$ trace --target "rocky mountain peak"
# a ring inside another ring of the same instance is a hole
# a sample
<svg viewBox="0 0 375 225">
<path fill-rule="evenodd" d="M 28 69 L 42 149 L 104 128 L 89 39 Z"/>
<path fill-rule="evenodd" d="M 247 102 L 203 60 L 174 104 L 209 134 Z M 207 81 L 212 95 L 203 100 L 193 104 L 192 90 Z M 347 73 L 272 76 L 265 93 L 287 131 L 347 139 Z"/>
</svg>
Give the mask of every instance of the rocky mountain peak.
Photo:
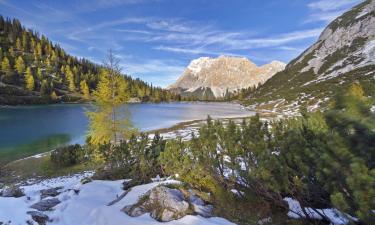
<svg viewBox="0 0 375 225">
<path fill-rule="evenodd" d="M 224 56 L 222 55 L 217 58 L 203 57 L 192 60 L 184 72 L 176 82 L 168 87 L 171 90 L 173 90 L 182 94 L 187 94 L 197 92 L 197 90 L 208 89 L 211 91 L 213 96 L 217 98 L 223 97 L 227 91 L 231 92 L 252 86 L 256 86 L 260 83 L 263 83 L 273 75 L 278 72 L 284 69 L 285 65 L 284 63 L 278 61 L 274 61 L 269 64 L 264 65 L 260 67 L 246 58 L 242 57 Z M 202 97 L 198 95 L 197 97 Z"/>
</svg>

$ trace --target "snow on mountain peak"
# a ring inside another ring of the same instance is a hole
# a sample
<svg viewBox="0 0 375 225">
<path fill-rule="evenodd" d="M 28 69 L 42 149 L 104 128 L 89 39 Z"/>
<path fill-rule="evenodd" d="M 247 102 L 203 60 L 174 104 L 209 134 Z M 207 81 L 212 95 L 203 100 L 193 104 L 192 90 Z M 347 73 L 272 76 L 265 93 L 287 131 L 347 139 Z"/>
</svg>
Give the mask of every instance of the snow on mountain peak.
<svg viewBox="0 0 375 225">
<path fill-rule="evenodd" d="M 187 68 L 188 69 L 195 75 L 196 75 L 200 72 L 202 68 L 206 68 L 210 66 L 212 63 L 212 59 L 209 57 L 200 57 L 200 58 L 192 60 Z"/>
<path fill-rule="evenodd" d="M 223 97 L 227 91 L 232 92 L 239 90 L 237 89 L 246 88 L 252 86 L 256 86 L 260 83 L 264 83 L 268 79 L 276 73 L 284 69 L 285 65 L 284 63 L 277 61 L 259 67 L 248 59 L 243 57 L 224 56 L 220 56 L 217 58 L 203 57 L 192 60 L 182 76 L 173 84 L 169 86 L 169 89 L 175 90 L 179 93 L 182 89 L 186 94 L 194 92 L 198 90 L 205 90 L 209 89 L 215 97 Z"/>
</svg>

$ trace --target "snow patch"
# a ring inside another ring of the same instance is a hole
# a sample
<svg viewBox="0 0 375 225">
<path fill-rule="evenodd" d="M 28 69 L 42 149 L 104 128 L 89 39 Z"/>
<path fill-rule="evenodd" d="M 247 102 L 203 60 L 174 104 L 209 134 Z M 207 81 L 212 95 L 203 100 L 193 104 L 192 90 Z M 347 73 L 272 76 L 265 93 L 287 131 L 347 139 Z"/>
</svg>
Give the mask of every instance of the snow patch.
<svg viewBox="0 0 375 225">
<path fill-rule="evenodd" d="M 322 209 L 316 209 L 308 207 L 305 207 L 304 210 L 309 217 L 314 219 L 321 220 L 323 220 L 322 215 L 328 219 L 329 219 L 332 225 L 345 225 L 349 223 L 351 221 L 356 221 L 357 219 L 350 216 L 342 213 L 336 209 L 332 208 Z M 287 197 L 283 200 L 287 202 L 289 207 L 289 211 L 287 215 L 291 218 L 297 219 L 306 217 L 299 202 L 293 198 Z"/>
<path fill-rule="evenodd" d="M 203 68 L 207 68 L 211 66 L 213 62 L 214 59 L 212 59 L 209 57 L 201 57 L 197 59 L 191 61 L 187 68 L 192 71 L 192 73 L 196 76 L 202 69 Z"/>
<path fill-rule="evenodd" d="M 81 184 L 81 179 L 93 175 L 92 171 L 68 177 L 62 177 L 46 180 L 28 185 L 22 186 L 25 191 L 26 196 L 19 198 L 6 198 L 0 197 L 0 222 L 8 223 L 11 220 L 11 224 L 20 225 L 27 224 L 27 221 L 32 220 L 31 216 L 26 213 L 29 211 L 36 211 L 29 207 L 40 200 L 40 190 L 56 187 L 62 187 L 61 193 L 58 197 L 61 203 L 54 207 L 53 211 L 44 212 L 53 221 L 47 224 L 58 225 L 70 225 L 74 224 L 85 225 L 139 225 L 137 224 L 150 225 L 162 224 L 165 225 L 186 225 L 191 224 L 222 225 L 235 225 L 225 219 L 217 217 L 205 218 L 198 216 L 186 216 L 180 219 L 166 223 L 161 223 L 153 219 L 147 214 L 137 217 L 131 217 L 120 210 L 125 206 L 136 203 L 140 197 L 153 188 L 161 184 L 174 183 L 180 183 L 179 181 L 171 180 L 150 183 L 133 187 L 129 193 L 122 199 L 116 203 L 110 206 L 107 205 L 124 192 L 121 188 L 123 180 L 111 181 L 95 180 L 86 184 Z"/>
</svg>

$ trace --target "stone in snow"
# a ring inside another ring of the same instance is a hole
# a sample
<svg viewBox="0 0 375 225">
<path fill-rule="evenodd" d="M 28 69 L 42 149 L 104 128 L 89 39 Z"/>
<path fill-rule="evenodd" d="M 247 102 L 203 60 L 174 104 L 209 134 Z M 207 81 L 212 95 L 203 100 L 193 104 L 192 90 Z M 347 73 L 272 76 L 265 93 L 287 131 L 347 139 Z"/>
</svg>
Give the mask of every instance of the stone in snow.
<svg viewBox="0 0 375 225">
<path fill-rule="evenodd" d="M 60 194 L 59 190 L 63 188 L 61 187 L 57 187 L 55 188 L 45 189 L 40 191 L 41 195 L 42 200 L 43 199 L 47 197 L 54 197 Z"/>
<path fill-rule="evenodd" d="M 130 216 L 135 217 L 142 215 L 145 213 L 149 212 L 151 216 L 158 221 L 167 222 L 172 220 L 179 219 L 183 217 L 188 214 L 196 214 L 206 218 L 212 216 L 213 209 L 213 205 L 206 205 L 202 199 L 195 195 L 195 193 L 191 190 L 188 191 L 189 195 L 186 201 L 183 194 L 180 190 L 175 189 L 171 189 L 164 186 L 157 186 L 145 194 L 145 198 L 144 202 L 139 202 L 133 205 L 125 206 L 122 210 Z M 189 210 L 193 208 L 193 212 Z"/>
<path fill-rule="evenodd" d="M 36 203 L 31 206 L 30 207 L 35 209 L 39 211 L 48 211 L 52 209 L 55 206 L 60 203 L 60 200 L 56 198 L 52 198 L 50 199 L 46 199 Z"/>
<path fill-rule="evenodd" d="M 194 212 L 199 215 L 203 217 L 211 217 L 212 215 L 213 210 L 213 206 L 208 204 L 209 205 L 205 205 L 204 201 L 202 199 L 195 195 L 195 193 L 191 190 L 189 190 L 189 201 L 192 206 Z"/>
<path fill-rule="evenodd" d="M 1 193 L 1 196 L 4 197 L 14 197 L 16 198 L 21 197 L 25 195 L 22 189 L 16 186 L 12 186 L 10 187 L 5 187 Z"/>
<path fill-rule="evenodd" d="M 188 214 L 189 207 L 189 203 L 184 200 L 184 197 L 181 191 L 175 189 L 171 189 L 164 186 L 157 186 L 151 190 L 146 194 L 145 201 L 139 205 L 127 206 L 122 210 L 130 216 L 140 216 L 146 212 L 150 212 L 151 217 L 157 220 L 162 222 L 166 222 L 178 219 L 183 217 Z"/>
<path fill-rule="evenodd" d="M 49 221 L 50 223 L 50 220 L 48 216 L 43 213 L 42 213 L 38 211 L 30 211 L 26 213 L 30 215 L 31 215 L 32 219 L 40 225 L 44 225 Z"/>
<path fill-rule="evenodd" d="M 211 217 L 212 217 L 213 207 L 212 205 L 200 205 L 192 204 L 194 212 L 199 215 L 206 218 Z"/>
<path fill-rule="evenodd" d="M 127 206 L 126 206 L 121 210 L 130 216 L 133 217 L 137 217 L 142 215 L 146 213 L 147 213 L 147 211 L 143 206 L 129 205 Z"/>
<path fill-rule="evenodd" d="M 149 197 L 149 202 L 150 206 L 157 206 L 152 209 L 151 213 L 151 217 L 159 221 L 166 222 L 184 217 L 188 212 L 189 207 L 189 203 L 184 200 L 184 197 L 182 192 L 176 189 L 171 189 L 164 186 L 159 186 L 151 190 Z"/>
</svg>

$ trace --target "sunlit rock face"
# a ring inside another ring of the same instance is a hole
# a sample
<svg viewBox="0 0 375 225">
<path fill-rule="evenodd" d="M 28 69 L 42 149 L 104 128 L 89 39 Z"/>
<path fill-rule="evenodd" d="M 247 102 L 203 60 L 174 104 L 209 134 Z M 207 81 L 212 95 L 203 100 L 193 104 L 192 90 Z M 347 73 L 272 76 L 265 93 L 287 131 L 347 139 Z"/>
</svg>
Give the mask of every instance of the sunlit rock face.
<svg viewBox="0 0 375 225">
<path fill-rule="evenodd" d="M 240 89 L 259 85 L 263 83 L 275 74 L 285 68 L 285 64 L 277 61 L 273 61 L 270 63 L 259 67 L 246 58 L 240 57 L 235 57 L 221 56 L 217 58 L 202 57 L 191 61 L 191 62 L 184 72 L 176 82 L 168 87 L 171 90 L 181 93 L 185 93 L 185 94 L 197 92 L 199 90 L 205 90 L 209 89 L 213 96 L 217 98 L 224 97 L 226 92 L 233 92 Z"/>
</svg>

